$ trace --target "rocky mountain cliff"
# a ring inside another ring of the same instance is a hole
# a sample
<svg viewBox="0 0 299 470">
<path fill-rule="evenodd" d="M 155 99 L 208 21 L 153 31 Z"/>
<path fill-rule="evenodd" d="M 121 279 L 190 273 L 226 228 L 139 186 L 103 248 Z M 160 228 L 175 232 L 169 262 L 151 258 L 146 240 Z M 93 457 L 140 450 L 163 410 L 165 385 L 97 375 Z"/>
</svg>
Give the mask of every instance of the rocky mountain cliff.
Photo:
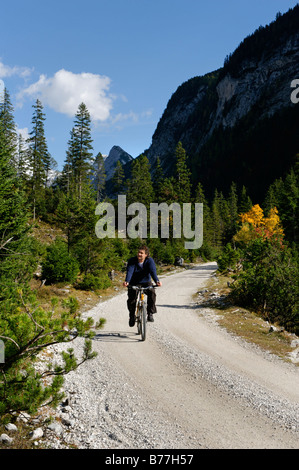
<svg viewBox="0 0 299 470">
<path fill-rule="evenodd" d="M 118 160 L 122 165 L 126 165 L 129 162 L 133 160 L 133 157 L 123 150 L 121 147 L 117 146 L 113 146 L 111 150 L 110 151 L 108 156 L 104 157 L 104 164 L 106 176 L 107 181 L 108 180 L 113 177 L 116 167 Z"/>
<path fill-rule="evenodd" d="M 279 14 L 274 22 L 265 27 L 261 27 L 253 34 L 245 39 L 233 54 L 226 58 L 223 68 L 201 77 L 194 77 L 180 86 L 170 99 L 153 136 L 151 147 L 145 152 L 153 168 L 158 155 L 167 175 L 173 172 L 175 148 L 180 140 L 187 153 L 194 185 L 200 180 L 209 194 L 216 188 L 226 191 L 233 180 L 239 186 L 245 185 L 254 199 L 262 197 L 264 189 L 276 178 L 282 176 L 294 162 L 295 157 L 299 150 L 298 130 L 299 126 L 299 104 L 294 104 L 291 100 L 291 82 L 299 76 L 299 4 L 284 15 Z"/>
</svg>

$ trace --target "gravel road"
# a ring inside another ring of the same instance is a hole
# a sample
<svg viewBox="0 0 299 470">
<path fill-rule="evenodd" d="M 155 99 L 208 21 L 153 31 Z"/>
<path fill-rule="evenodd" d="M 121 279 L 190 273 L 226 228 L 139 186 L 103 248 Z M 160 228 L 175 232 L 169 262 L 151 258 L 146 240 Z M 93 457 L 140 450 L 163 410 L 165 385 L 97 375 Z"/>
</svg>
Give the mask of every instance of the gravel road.
<svg viewBox="0 0 299 470">
<path fill-rule="evenodd" d="M 299 369 L 259 350 L 235 337 L 200 315 L 191 296 L 205 284 L 216 268 L 215 263 L 208 263 L 161 278 L 164 285 L 157 290 L 157 312 L 154 323 L 148 325 L 146 342 L 142 342 L 136 328 L 129 328 L 126 304 L 127 293 L 119 294 L 107 301 L 102 302 L 85 314 L 97 320 L 104 316 L 107 321 L 104 329 L 99 331 L 93 342 L 93 348 L 98 354 L 97 358 L 84 364 L 65 378 L 65 391 L 70 400 L 61 410 L 61 414 L 68 425 L 68 431 L 64 433 L 64 440 L 83 449 L 299 449 Z M 82 340 L 76 340 L 75 351 L 77 355 L 82 347 Z"/>
</svg>

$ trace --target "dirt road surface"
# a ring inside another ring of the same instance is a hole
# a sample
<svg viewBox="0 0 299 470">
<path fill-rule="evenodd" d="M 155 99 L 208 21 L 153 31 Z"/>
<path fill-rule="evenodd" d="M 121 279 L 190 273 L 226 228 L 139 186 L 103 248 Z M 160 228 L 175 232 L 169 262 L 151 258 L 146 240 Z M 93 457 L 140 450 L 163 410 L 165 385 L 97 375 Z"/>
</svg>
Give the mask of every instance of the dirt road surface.
<svg viewBox="0 0 299 470">
<path fill-rule="evenodd" d="M 299 449 L 299 369 L 249 345 L 202 317 L 191 296 L 205 284 L 216 268 L 215 263 L 208 263 L 161 278 L 163 286 L 157 290 L 157 312 L 154 323 L 148 324 L 146 341 L 142 342 L 136 327 L 129 328 L 125 292 L 99 304 L 87 314 L 96 320 L 104 316 L 107 321 L 104 329 L 99 331 L 93 343 L 93 349 L 98 352 L 97 358 L 83 365 L 67 378 L 66 389 L 77 396 L 72 411 L 82 425 L 72 430 L 82 447 L 133 448 L 254 449 Z M 83 438 L 83 426 L 90 426 L 88 431 Z"/>
</svg>

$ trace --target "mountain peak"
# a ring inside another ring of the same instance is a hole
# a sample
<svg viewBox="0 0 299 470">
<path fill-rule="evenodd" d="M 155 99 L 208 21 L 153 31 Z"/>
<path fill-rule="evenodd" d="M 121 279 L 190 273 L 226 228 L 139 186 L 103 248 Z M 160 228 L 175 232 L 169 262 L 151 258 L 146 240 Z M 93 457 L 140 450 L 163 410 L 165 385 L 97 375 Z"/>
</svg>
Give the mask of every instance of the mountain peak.
<svg viewBox="0 0 299 470">
<path fill-rule="evenodd" d="M 108 181 L 113 176 L 118 160 L 123 166 L 134 158 L 119 146 L 115 145 L 111 148 L 111 149 L 108 156 L 107 157 L 104 161 L 106 177 Z"/>
</svg>

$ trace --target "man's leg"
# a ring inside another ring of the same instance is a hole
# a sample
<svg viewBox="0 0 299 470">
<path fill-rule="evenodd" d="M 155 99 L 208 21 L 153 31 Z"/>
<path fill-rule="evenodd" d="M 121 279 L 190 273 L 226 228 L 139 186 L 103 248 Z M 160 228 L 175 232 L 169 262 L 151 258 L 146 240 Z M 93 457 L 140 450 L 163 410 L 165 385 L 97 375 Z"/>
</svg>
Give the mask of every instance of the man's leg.
<svg viewBox="0 0 299 470">
<path fill-rule="evenodd" d="M 132 327 L 135 325 L 135 313 L 136 307 L 137 291 L 136 291 L 132 289 L 128 289 L 128 295 L 127 304 L 129 312 L 129 326 Z"/>
<path fill-rule="evenodd" d="M 156 293 L 154 289 L 152 290 L 150 290 L 146 291 L 148 297 L 147 306 L 148 321 L 154 322 L 153 314 L 156 313 L 157 313 L 156 304 Z"/>
</svg>

